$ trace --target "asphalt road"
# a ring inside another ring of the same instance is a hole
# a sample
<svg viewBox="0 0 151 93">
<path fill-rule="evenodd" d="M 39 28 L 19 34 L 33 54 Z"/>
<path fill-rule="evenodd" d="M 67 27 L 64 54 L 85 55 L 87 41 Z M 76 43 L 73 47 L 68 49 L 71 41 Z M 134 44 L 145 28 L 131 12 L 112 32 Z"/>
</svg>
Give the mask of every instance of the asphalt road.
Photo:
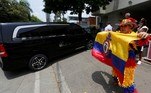
<svg viewBox="0 0 151 93">
<path fill-rule="evenodd" d="M 48 67 L 43 70 L 36 72 L 32 72 L 28 70 L 22 70 L 10 72 L 5 72 L 0 69 L 0 93 L 122 93 L 122 89 L 121 88 L 117 86 L 113 86 L 112 83 L 111 68 L 101 63 L 97 60 L 91 56 L 91 54 L 90 50 L 87 51 L 83 50 L 81 51 L 76 51 L 78 52 L 68 54 L 53 60 L 52 59 L 53 65 L 49 64 Z M 144 61 L 142 64 L 137 67 L 135 75 L 135 80 L 136 86 L 139 91 L 139 93 L 150 93 L 151 85 L 151 63 Z"/>
<path fill-rule="evenodd" d="M 28 70 L 22 70 L 10 72 L 5 72 L 1 70 L 3 69 L 0 69 L 0 93 L 60 93 L 59 90 L 56 78 L 52 66 L 50 66 L 40 71 L 34 72 L 32 72 Z"/>
</svg>

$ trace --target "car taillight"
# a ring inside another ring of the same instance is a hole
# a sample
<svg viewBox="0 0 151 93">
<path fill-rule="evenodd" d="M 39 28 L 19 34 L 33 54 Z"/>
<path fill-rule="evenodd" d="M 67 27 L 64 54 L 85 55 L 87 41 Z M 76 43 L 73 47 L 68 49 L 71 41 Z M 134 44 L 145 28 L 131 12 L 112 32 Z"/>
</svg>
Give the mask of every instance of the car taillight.
<svg viewBox="0 0 151 93">
<path fill-rule="evenodd" d="M 7 57 L 8 56 L 6 52 L 3 44 L 0 44 L 0 57 Z"/>
</svg>

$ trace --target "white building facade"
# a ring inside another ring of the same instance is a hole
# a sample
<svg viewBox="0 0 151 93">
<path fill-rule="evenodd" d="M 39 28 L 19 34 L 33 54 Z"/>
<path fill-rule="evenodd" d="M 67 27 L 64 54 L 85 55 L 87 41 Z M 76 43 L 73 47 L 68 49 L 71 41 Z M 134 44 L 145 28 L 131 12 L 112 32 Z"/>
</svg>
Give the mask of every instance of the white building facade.
<svg viewBox="0 0 151 93">
<path fill-rule="evenodd" d="M 119 26 L 117 25 L 120 21 L 120 20 L 124 19 L 124 16 L 126 12 L 129 12 L 133 18 L 134 18 L 139 22 L 142 17 L 146 19 L 147 19 L 147 23 L 150 29 L 151 27 L 151 16 L 149 12 L 151 11 L 151 0 L 112 0 L 112 2 L 108 5 L 106 6 L 106 10 L 102 10 L 102 8 L 100 8 L 100 10 L 93 13 L 93 15 L 94 15 L 99 17 L 99 23 L 103 23 L 103 24 L 102 28 L 103 27 L 105 26 L 107 22 L 110 22 L 114 28 L 115 29 Z"/>
</svg>

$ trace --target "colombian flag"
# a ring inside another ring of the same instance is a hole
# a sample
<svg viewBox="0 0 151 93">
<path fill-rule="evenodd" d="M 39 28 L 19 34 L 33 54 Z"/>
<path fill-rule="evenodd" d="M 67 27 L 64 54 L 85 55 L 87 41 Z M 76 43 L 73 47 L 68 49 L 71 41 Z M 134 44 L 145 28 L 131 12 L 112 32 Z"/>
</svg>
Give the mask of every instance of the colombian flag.
<svg viewBox="0 0 151 93">
<path fill-rule="evenodd" d="M 128 87 L 132 85 L 134 81 L 134 73 L 136 65 L 135 55 L 135 51 L 130 47 L 133 46 L 136 50 L 136 41 L 140 40 L 139 39 L 137 36 L 137 34 L 133 32 L 129 34 L 125 34 L 118 32 L 104 32 L 106 31 L 98 33 L 95 39 L 94 46 L 92 50 L 92 55 L 96 58 L 101 62 L 102 62 L 107 65 L 112 67 L 114 70 L 115 75 L 118 77 L 119 82 L 122 87 Z"/>
</svg>

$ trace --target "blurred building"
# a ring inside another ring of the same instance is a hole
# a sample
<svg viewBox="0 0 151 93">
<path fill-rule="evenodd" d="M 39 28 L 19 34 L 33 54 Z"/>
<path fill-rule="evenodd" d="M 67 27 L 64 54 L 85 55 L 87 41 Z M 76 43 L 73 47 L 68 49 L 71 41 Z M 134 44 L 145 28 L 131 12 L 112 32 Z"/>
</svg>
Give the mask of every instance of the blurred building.
<svg viewBox="0 0 151 93">
<path fill-rule="evenodd" d="M 131 16 L 136 19 L 137 19 L 138 22 L 143 16 L 146 20 L 147 18 L 147 22 L 150 29 L 151 27 L 151 15 L 150 17 L 149 13 L 151 10 L 151 0 L 112 0 L 112 2 L 108 5 L 106 6 L 106 10 L 103 10 L 100 6 L 100 10 L 97 11 L 93 13 L 94 16 L 98 16 L 98 20 L 101 24 L 102 22 L 104 27 L 106 23 L 109 22 L 110 22 L 115 29 L 116 29 L 118 25 L 117 25 L 121 19 L 123 19 L 126 12 L 132 13 L 131 14 Z M 151 32 L 150 30 L 149 32 Z"/>
<path fill-rule="evenodd" d="M 75 23 L 80 25 L 83 26 L 87 27 L 92 26 L 97 26 L 97 24 L 98 24 L 96 19 L 98 18 L 94 17 L 82 17 L 82 20 L 80 24 L 79 21 L 78 16 L 70 15 L 68 17 L 68 22 L 71 23 Z"/>
</svg>

